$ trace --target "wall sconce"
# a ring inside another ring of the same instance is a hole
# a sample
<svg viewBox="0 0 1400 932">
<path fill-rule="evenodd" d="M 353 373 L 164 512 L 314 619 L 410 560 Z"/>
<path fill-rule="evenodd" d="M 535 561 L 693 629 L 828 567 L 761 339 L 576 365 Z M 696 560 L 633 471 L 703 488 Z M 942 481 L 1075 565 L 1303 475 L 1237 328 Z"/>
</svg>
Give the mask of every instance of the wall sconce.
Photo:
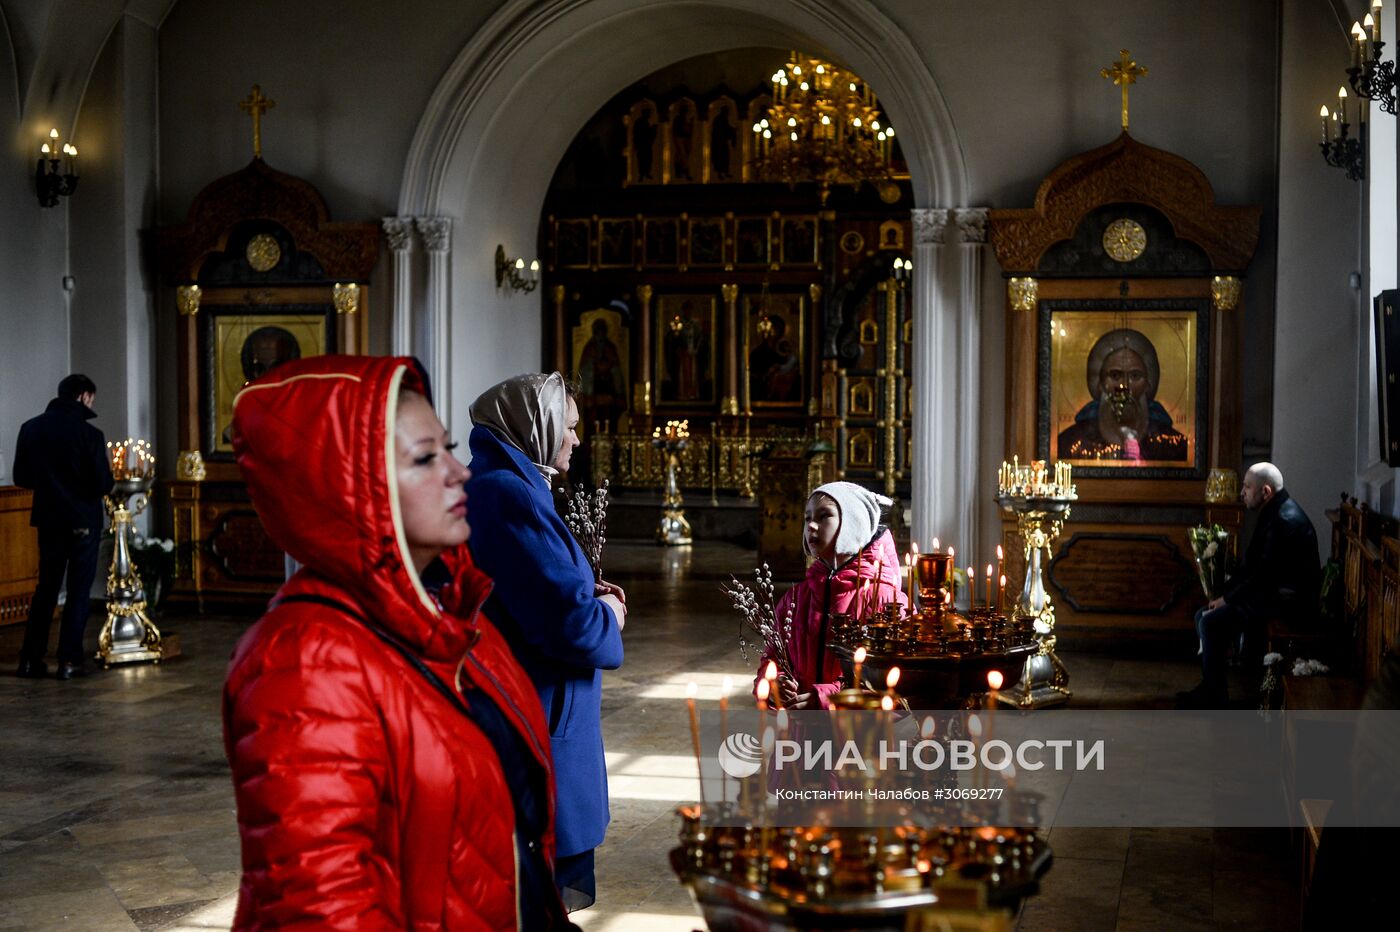
<svg viewBox="0 0 1400 932">
<path fill-rule="evenodd" d="M 1371 11 L 1362 22 L 1354 22 L 1351 31 L 1352 57 L 1351 66 L 1347 70 L 1349 84 L 1356 95 L 1360 98 L 1376 101 L 1384 112 L 1394 115 L 1396 111 L 1396 101 L 1394 93 L 1396 85 L 1395 62 L 1382 60 L 1382 53 L 1385 43 L 1380 39 L 1382 0 L 1373 0 Z"/>
<path fill-rule="evenodd" d="M 1349 109 L 1346 88 L 1339 87 L 1337 110 L 1329 114 L 1325 105 L 1320 108 L 1319 115 L 1323 123 L 1322 132 L 1321 152 L 1327 164 L 1344 169 L 1349 179 L 1360 182 L 1365 176 L 1367 123 L 1366 118 L 1367 100 L 1357 100 L 1358 134 L 1354 137 L 1350 135 Z"/>
<path fill-rule="evenodd" d="M 35 175 L 36 190 L 41 208 L 57 206 L 60 197 L 70 196 L 75 190 L 79 179 L 76 170 L 77 148 L 67 143 L 60 145 L 58 129 L 51 129 L 48 142 L 42 144 Z"/>
<path fill-rule="evenodd" d="M 527 268 L 524 258 L 507 259 L 503 245 L 498 245 L 495 255 L 496 283 L 498 288 L 508 283 L 512 290 L 528 293 L 536 289 L 539 282 L 539 260 L 531 260 Z"/>
<path fill-rule="evenodd" d="M 898 282 L 903 283 L 908 281 L 912 274 L 913 264 L 911 260 L 900 258 L 893 259 L 892 274 L 893 278 Z"/>
</svg>

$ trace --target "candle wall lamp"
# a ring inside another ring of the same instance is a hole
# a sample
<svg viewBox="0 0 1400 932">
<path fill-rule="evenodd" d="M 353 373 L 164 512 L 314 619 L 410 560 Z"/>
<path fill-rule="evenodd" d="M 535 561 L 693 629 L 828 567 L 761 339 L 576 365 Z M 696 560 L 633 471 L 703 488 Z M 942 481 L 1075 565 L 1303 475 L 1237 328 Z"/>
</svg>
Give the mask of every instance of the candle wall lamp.
<svg viewBox="0 0 1400 932">
<path fill-rule="evenodd" d="M 1347 69 L 1349 84 L 1356 96 L 1363 99 L 1376 101 L 1384 112 L 1394 115 L 1396 111 L 1396 101 L 1394 93 L 1396 82 L 1395 61 L 1383 61 L 1381 56 L 1385 43 L 1380 40 L 1382 0 L 1373 0 L 1370 12 L 1362 22 L 1354 22 L 1350 31 L 1352 51 L 1351 67 Z"/>
<path fill-rule="evenodd" d="M 1336 111 L 1329 112 L 1326 106 L 1320 108 L 1319 115 L 1323 122 L 1320 150 L 1327 164 L 1343 169 L 1351 180 L 1359 181 L 1365 178 L 1367 143 L 1367 124 L 1369 101 L 1375 101 L 1383 112 L 1394 115 L 1396 111 L 1395 87 L 1396 83 L 1395 62 L 1381 59 L 1385 43 L 1381 39 L 1382 0 L 1373 0 L 1370 13 L 1361 21 L 1353 22 L 1350 32 L 1351 62 L 1346 72 L 1351 95 L 1355 97 L 1356 134 L 1351 133 L 1351 104 L 1346 86 L 1339 87 Z"/>
<path fill-rule="evenodd" d="M 507 258 L 503 245 L 498 245 L 495 255 L 496 282 L 498 289 L 508 284 L 512 290 L 528 293 L 536 289 L 539 283 L 539 260 L 532 260 L 527 264 L 523 258 Z"/>
<path fill-rule="evenodd" d="M 68 197 L 73 193 L 79 180 L 76 169 L 77 147 L 67 143 L 60 143 L 58 129 L 51 129 L 46 142 L 42 145 L 35 173 L 36 191 L 41 208 L 57 206 L 60 197 Z"/>
</svg>

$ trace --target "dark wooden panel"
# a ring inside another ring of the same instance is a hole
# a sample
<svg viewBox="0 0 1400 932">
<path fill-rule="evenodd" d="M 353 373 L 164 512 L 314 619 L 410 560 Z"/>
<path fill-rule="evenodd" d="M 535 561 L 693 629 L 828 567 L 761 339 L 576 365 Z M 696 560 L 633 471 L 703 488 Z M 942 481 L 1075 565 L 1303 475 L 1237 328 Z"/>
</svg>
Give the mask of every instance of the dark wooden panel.
<svg viewBox="0 0 1400 932">
<path fill-rule="evenodd" d="M 1049 582 L 1075 612 L 1165 615 L 1194 584 L 1193 566 L 1173 541 L 1164 535 L 1120 533 L 1081 533 L 1069 537 L 1049 564 Z"/>
<path fill-rule="evenodd" d="M 39 558 L 37 532 L 28 525 L 33 494 L 30 490 L 4 485 L 0 490 L 0 625 L 24 621 L 26 617 L 38 575 Z"/>
</svg>

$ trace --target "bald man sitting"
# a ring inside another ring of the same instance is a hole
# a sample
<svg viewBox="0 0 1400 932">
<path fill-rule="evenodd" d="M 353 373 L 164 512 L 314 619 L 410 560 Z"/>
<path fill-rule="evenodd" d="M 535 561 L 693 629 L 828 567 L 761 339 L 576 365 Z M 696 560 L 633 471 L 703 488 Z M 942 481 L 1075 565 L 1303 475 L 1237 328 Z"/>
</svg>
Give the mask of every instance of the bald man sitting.
<svg viewBox="0 0 1400 932">
<path fill-rule="evenodd" d="M 1258 519 L 1241 567 L 1227 581 L 1224 594 L 1197 612 L 1196 623 L 1202 643 L 1203 682 L 1192 690 L 1178 694 L 1179 708 L 1228 708 L 1226 652 L 1230 643 L 1236 643 L 1243 631 L 1257 632 L 1271 617 L 1305 621 L 1316 614 L 1320 576 L 1316 533 L 1308 517 L 1285 489 L 1281 471 L 1271 463 L 1259 463 L 1247 470 L 1240 495 L 1247 508 L 1258 513 Z"/>
</svg>

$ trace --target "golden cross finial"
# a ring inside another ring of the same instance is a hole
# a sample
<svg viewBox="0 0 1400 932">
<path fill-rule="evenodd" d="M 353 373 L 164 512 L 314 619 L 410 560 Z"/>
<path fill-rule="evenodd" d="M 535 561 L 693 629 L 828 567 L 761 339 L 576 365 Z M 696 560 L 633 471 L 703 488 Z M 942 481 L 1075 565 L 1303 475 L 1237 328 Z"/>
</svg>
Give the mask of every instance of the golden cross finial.
<svg viewBox="0 0 1400 932">
<path fill-rule="evenodd" d="M 1146 76 L 1148 72 L 1147 67 L 1139 67 L 1127 49 L 1120 49 L 1120 59 L 1110 68 L 1100 69 L 1100 77 L 1107 79 L 1111 79 L 1114 85 L 1121 87 L 1122 99 L 1121 121 L 1123 130 L 1127 132 L 1129 125 L 1129 86 L 1135 83 L 1138 77 Z"/>
<path fill-rule="evenodd" d="M 275 101 L 263 96 L 259 85 L 255 84 L 248 98 L 238 103 L 239 108 L 251 116 L 253 123 L 253 140 L 254 156 L 258 159 L 262 159 L 261 142 L 261 127 L 260 123 L 262 114 L 275 106 Z"/>
</svg>

